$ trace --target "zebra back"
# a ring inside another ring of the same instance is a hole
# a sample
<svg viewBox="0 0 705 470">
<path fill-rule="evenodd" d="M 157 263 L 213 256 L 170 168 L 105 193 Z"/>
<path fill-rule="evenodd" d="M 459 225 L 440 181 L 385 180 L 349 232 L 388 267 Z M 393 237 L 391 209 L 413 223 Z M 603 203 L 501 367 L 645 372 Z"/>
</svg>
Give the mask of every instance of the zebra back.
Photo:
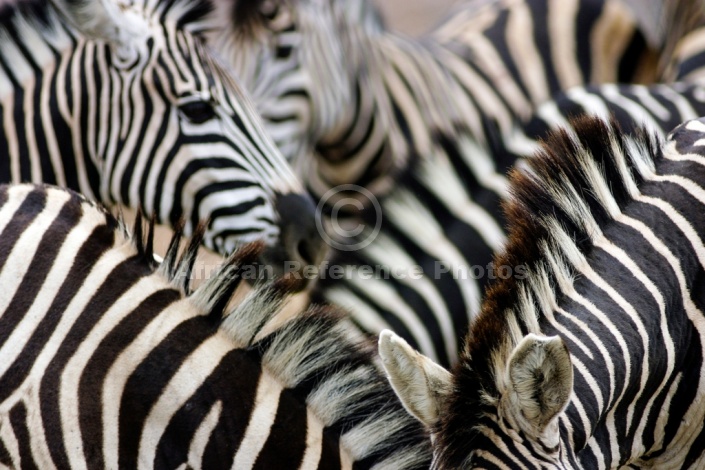
<svg viewBox="0 0 705 470">
<path fill-rule="evenodd" d="M 260 284 L 232 307 L 227 304 L 263 247 L 253 244 L 234 253 L 215 275 L 193 291 L 188 285 L 202 226 L 181 255 L 176 237 L 161 265 L 157 267 L 152 253 L 152 229 L 138 218 L 132 234 L 103 208 L 70 191 L 46 186 L 0 186 L 0 275 L 3 285 L 0 307 L 0 463 L 15 468 L 92 468 L 96 466 L 138 468 L 426 468 L 430 459 L 429 441 L 424 431 L 408 417 L 385 382 L 369 344 L 349 334 L 339 312 L 328 306 L 312 307 L 288 321 L 274 321 L 291 290 L 291 281 Z"/>
</svg>

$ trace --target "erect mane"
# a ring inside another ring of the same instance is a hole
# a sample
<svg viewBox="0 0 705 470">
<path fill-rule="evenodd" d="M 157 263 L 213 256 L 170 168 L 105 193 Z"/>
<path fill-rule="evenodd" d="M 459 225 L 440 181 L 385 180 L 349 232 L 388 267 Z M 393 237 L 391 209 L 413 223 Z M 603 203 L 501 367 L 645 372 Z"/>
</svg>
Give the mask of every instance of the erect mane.
<svg viewBox="0 0 705 470">
<path fill-rule="evenodd" d="M 503 253 L 495 259 L 495 266 L 527 267 L 525 280 L 512 276 L 492 284 L 488 291 L 479 317 L 472 327 L 473 336 L 468 343 L 469 347 L 491 340 L 484 333 L 484 329 L 497 327 L 496 321 L 534 297 L 540 315 L 539 285 L 543 285 L 545 277 L 562 277 L 564 273 L 556 271 L 555 261 L 560 260 L 569 269 L 576 257 L 589 255 L 593 247 L 592 240 L 638 195 L 639 187 L 654 171 L 656 163 L 661 157 L 661 143 L 657 136 L 640 126 L 631 136 L 624 134 L 615 120 L 608 122 L 596 117 L 583 117 L 572 122 L 574 131 L 562 129 L 549 135 L 537 155 L 527 161 L 527 169 L 512 170 L 510 188 L 511 197 L 504 207 L 510 229 L 507 244 Z"/>
<path fill-rule="evenodd" d="M 549 135 L 537 154 L 526 162 L 527 169 L 514 169 L 511 174 L 510 199 L 504 207 L 509 227 L 508 241 L 504 251 L 494 259 L 495 270 L 502 266 L 512 268 L 514 275 L 490 284 L 480 313 L 471 326 L 454 375 L 457 391 L 448 407 L 450 411 L 438 430 L 439 457 L 447 469 L 462 464 L 474 447 L 472 441 L 480 436 L 467 425 L 467 420 L 481 415 L 486 406 L 495 406 L 503 387 L 504 368 L 511 352 L 525 334 L 542 334 L 538 322 L 556 303 L 555 284 L 573 282 L 576 264 L 585 262 L 593 248 L 593 241 L 638 194 L 640 185 L 653 174 L 657 161 L 662 158 L 659 139 L 641 126 L 631 135 L 624 135 L 615 121 L 606 122 L 597 117 L 584 117 L 572 122 L 572 130 L 563 129 Z"/>
<path fill-rule="evenodd" d="M 249 244 L 234 252 L 212 276 L 193 291 L 190 285 L 191 273 L 205 227 L 202 223 L 179 255 L 183 224 L 178 224 L 163 261 L 159 266 L 154 260 L 153 246 L 154 218 L 145 225 L 139 212 L 132 233 L 127 235 L 145 264 L 161 273 L 175 287 L 180 289 L 203 314 L 233 340 L 238 347 L 246 348 L 259 357 L 264 368 L 286 388 L 291 390 L 315 414 L 325 427 L 325 432 L 340 439 L 356 461 L 374 461 L 389 468 L 420 469 L 429 467 L 431 456 L 430 440 L 421 425 L 404 410 L 375 360 L 376 346 L 366 339 L 358 338 L 348 329 L 343 312 L 329 305 L 313 305 L 270 331 L 264 329 L 278 313 L 295 284 L 285 278 L 275 281 L 265 281 L 255 286 L 247 296 L 233 307 L 228 307 L 231 297 L 242 281 L 244 269 L 254 263 L 264 246 L 260 243 Z"/>
</svg>

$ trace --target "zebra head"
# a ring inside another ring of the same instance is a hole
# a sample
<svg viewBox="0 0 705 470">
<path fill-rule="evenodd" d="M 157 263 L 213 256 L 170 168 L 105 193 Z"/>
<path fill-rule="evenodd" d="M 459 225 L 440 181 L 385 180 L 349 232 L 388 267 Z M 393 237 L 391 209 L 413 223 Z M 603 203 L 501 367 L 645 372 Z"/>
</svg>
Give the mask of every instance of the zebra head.
<svg viewBox="0 0 705 470">
<path fill-rule="evenodd" d="M 434 469 L 503 468 L 571 468 L 570 463 L 564 461 L 566 453 L 560 438 L 558 415 L 567 407 L 573 386 L 573 372 L 570 356 L 564 342 L 558 337 L 545 337 L 529 334 L 515 347 L 506 363 L 502 364 L 503 376 L 496 378 L 496 386 L 501 390 L 499 400 L 482 389 L 480 378 L 482 371 L 473 369 L 473 359 L 465 356 L 452 375 L 449 371 L 414 350 L 401 338 L 386 329 L 380 334 L 379 351 L 390 382 L 407 410 L 424 424 L 433 434 L 434 448 Z"/>
<path fill-rule="evenodd" d="M 365 47 L 366 41 L 384 31 L 380 15 L 369 0 L 213 0 L 216 7 L 212 44 L 225 56 L 254 98 L 270 134 L 315 196 L 320 197 L 335 186 L 355 183 L 377 193 L 388 184 L 387 178 L 400 164 L 383 141 L 385 124 L 379 122 L 376 99 L 387 100 L 385 92 L 368 77 L 375 52 Z"/>
<path fill-rule="evenodd" d="M 212 6 L 204 0 L 69 0 L 57 1 L 56 5 L 77 31 L 73 56 L 79 64 L 70 76 L 76 87 L 85 85 L 80 104 L 74 103 L 74 112 L 81 115 L 78 122 L 85 125 L 82 149 L 93 162 L 99 177 L 98 187 L 90 184 L 103 200 L 142 208 L 163 223 L 174 225 L 183 217 L 187 235 L 204 219 L 209 219 L 204 240 L 206 246 L 225 255 L 249 240 L 264 240 L 271 248 L 264 256 L 265 261 L 279 266 L 286 260 L 308 265 L 320 263 L 324 253 L 324 245 L 316 228 L 314 204 L 275 145 L 265 133 L 258 116 L 242 88 L 219 62 L 205 44 L 203 18 Z"/>
</svg>

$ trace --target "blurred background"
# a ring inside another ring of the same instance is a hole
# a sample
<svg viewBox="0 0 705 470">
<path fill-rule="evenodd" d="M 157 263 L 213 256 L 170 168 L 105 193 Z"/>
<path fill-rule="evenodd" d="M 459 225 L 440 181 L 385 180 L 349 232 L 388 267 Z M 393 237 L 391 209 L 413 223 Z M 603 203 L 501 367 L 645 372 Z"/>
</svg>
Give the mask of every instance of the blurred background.
<svg viewBox="0 0 705 470">
<path fill-rule="evenodd" d="M 388 25 L 395 30 L 414 36 L 418 36 L 429 30 L 448 14 L 454 4 L 472 2 L 478 4 L 486 3 L 493 0 L 373 0 L 383 13 Z M 627 5 L 631 6 L 637 17 L 647 27 L 647 31 L 651 31 L 655 34 L 658 29 L 658 9 L 645 8 L 645 5 L 650 4 L 662 5 L 663 0 L 623 0 Z"/>
<path fill-rule="evenodd" d="M 382 11 L 389 26 L 399 31 L 412 35 L 417 36 L 430 29 L 448 13 L 452 5 L 458 3 L 466 1 L 479 1 L 477 0 L 374 0 Z"/>
</svg>

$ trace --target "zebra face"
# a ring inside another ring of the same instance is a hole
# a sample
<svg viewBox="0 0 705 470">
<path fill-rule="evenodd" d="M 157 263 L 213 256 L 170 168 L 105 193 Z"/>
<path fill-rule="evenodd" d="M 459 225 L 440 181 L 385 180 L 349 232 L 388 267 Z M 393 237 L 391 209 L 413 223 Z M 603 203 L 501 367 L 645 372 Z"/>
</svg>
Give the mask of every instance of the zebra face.
<svg viewBox="0 0 705 470">
<path fill-rule="evenodd" d="M 570 357 L 562 340 L 557 337 L 546 337 L 530 334 L 522 339 L 499 370 L 493 370 L 484 378 L 486 364 L 474 364 L 472 357 L 462 357 L 453 374 L 412 349 L 406 341 L 389 331 L 382 331 L 379 341 L 379 353 L 391 384 L 407 410 L 424 424 L 432 433 L 435 469 L 452 469 L 573 468 L 574 459 L 564 446 L 559 421 L 571 395 L 573 378 Z M 499 363 L 496 350 L 491 361 Z"/>
<path fill-rule="evenodd" d="M 320 197 L 333 186 L 354 183 L 366 186 L 372 183 L 361 180 L 368 162 L 351 162 L 346 156 L 358 142 L 365 129 L 356 129 L 357 118 L 362 112 L 355 107 L 367 105 L 359 100 L 360 77 L 366 75 L 363 69 L 364 39 L 368 29 L 381 29 L 380 20 L 370 2 L 363 0 L 298 0 L 294 2 L 283 0 L 234 1 L 214 0 L 218 27 L 211 40 L 217 49 L 223 52 L 238 76 L 252 94 L 268 131 L 284 154 L 314 193 Z"/>
<path fill-rule="evenodd" d="M 203 3 L 193 0 L 162 0 L 158 2 L 93 0 L 66 4 L 66 10 L 81 34 L 78 47 L 99 64 L 86 80 L 99 89 L 93 92 L 111 97 L 116 108 L 95 110 L 94 98 L 86 95 L 85 106 L 89 120 L 95 120 L 95 135 L 89 136 L 102 160 L 99 165 L 102 170 L 100 189 L 102 198 L 135 207 L 142 206 L 146 212 L 156 214 L 158 221 L 175 225 L 184 218 L 186 234 L 192 232 L 201 220 L 208 220 L 204 242 L 210 248 L 227 255 L 244 242 L 264 240 L 277 255 L 266 258 L 316 265 L 322 257 L 324 243 L 315 229 L 315 207 L 286 161 L 263 129 L 260 119 L 243 90 L 205 45 L 202 32 Z M 297 204 L 280 204 L 282 199 L 297 200 Z M 297 214 L 282 213 L 295 205 Z"/>
</svg>

